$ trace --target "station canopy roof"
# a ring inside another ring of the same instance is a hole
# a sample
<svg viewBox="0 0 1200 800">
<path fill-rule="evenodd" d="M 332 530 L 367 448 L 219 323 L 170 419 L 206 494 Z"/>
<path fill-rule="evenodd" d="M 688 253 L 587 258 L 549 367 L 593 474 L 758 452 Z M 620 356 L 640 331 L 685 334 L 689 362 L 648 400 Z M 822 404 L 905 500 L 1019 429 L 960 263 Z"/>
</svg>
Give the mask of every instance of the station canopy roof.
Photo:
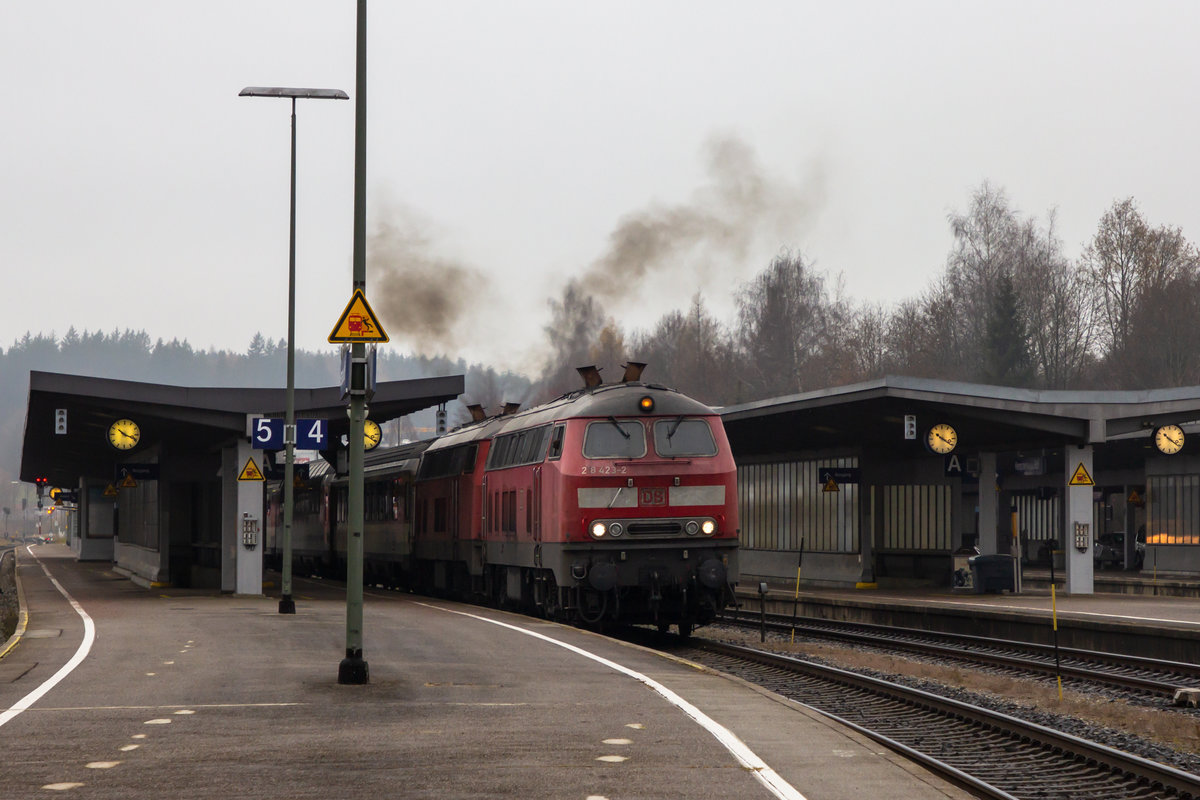
<svg viewBox="0 0 1200 800">
<path fill-rule="evenodd" d="M 247 415 L 283 418 L 286 407 L 285 388 L 184 387 L 35 371 L 30 373 L 30 385 L 19 478 L 27 483 L 44 476 L 51 485 L 74 486 L 79 476 L 109 478 L 122 456 L 107 443 L 109 425 L 124 417 L 136 421 L 141 430 L 140 448 L 162 443 L 169 454 L 210 453 L 248 435 Z M 369 402 L 369 418 L 380 423 L 457 398 L 464 390 L 463 375 L 382 382 Z M 338 441 L 349 429 L 347 406 L 339 387 L 294 390 L 296 418 L 328 419 L 330 440 Z M 55 433 L 56 409 L 67 409 L 67 434 Z"/>
<path fill-rule="evenodd" d="M 1108 444 L 1111 450 L 1139 451 L 1149 446 L 1153 429 L 1172 422 L 1191 434 L 1200 424 L 1200 386 L 1140 391 L 1043 391 L 905 377 L 891 376 L 866 382 L 722 408 L 720 412 L 736 456 L 765 456 L 791 452 L 866 450 L 903 452 L 914 444 L 904 439 L 904 417 L 916 416 L 919 442 L 934 423 L 951 423 L 964 450 L 1001 452 L 1061 447 L 1071 444 Z"/>
</svg>

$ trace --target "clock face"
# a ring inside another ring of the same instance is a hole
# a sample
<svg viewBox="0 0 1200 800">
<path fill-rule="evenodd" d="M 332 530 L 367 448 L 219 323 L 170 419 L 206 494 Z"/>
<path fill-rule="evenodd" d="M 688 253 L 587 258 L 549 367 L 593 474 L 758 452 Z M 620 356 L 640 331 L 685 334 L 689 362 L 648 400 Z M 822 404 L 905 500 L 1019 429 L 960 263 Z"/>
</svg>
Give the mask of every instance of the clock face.
<svg viewBox="0 0 1200 800">
<path fill-rule="evenodd" d="M 364 450 L 371 450 L 378 446 L 381 440 L 381 428 L 377 423 L 369 419 L 364 419 Z"/>
<path fill-rule="evenodd" d="M 947 454 L 954 450 L 957 444 L 957 433 L 953 427 L 944 423 L 938 423 L 929 430 L 927 437 L 927 444 L 930 450 L 938 454 Z"/>
<path fill-rule="evenodd" d="M 1180 427 L 1172 424 L 1159 427 L 1155 431 L 1153 437 L 1154 443 L 1158 450 L 1165 454 L 1176 454 L 1184 447 L 1185 435 Z"/>
<path fill-rule="evenodd" d="M 140 430 L 138 425 L 130 419 L 119 419 L 111 424 L 108 430 L 108 441 L 115 448 L 119 450 L 128 450 L 137 445 L 140 439 Z"/>
</svg>

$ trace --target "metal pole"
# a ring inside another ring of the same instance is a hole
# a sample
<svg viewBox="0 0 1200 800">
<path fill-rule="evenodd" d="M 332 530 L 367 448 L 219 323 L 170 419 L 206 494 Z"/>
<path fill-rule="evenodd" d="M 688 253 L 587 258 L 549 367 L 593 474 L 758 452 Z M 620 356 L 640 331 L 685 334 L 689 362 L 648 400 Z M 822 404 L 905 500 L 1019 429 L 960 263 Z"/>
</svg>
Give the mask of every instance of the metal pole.
<svg viewBox="0 0 1200 800">
<path fill-rule="evenodd" d="M 292 96 L 291 131 L 290 211 L 289 246 L 288 325 L 286 392 L 284 498 L 282 545 L 281 581 L 282 585 L 278 611 L 283 614 L 294 614 L 296 609 L 292 594 L 292 530 L 294 511 L 294 491 L 295 409 L 294 395 L 295 373 L 294 341 L 295 331 L 296 232 L 296 149 L 297 135 L 296 98 Z"/>
<path fill-rule="evenodd" d="M 363 488 L 365 395 L 352 392 L 350 402 L 348 512 L 347 523 L 347 582 L 346 657 L 339 663 L 338 684 L 366 684 L 369 680 L 369 667 L 363 656 L 363 531 L 364 525 Z M 365 212 L 366 140 L 366 0 L 357 0 L 356 48 L 355 183 L 354 187 L 353 290 L 362 289 L 365 295 L 366 277 L 365 255 L 366 235 Z M 361 341 L 351 344 L 352 373 L 354 363 L 365 359 L 365 346 Z"/>
</svg>

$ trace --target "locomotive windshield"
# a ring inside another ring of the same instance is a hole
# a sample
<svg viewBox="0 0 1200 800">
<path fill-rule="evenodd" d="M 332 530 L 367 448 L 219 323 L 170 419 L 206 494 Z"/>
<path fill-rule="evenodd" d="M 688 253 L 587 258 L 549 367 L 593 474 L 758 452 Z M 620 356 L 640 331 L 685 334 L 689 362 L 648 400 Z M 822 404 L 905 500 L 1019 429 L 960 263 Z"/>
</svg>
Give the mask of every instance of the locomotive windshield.
<svg viewBox="0 0 1200 800">
<path fill-rule="evenodd" d="M 646 454 L 645 429 L 640 421 L 620 421 L 611 417 L 605 421 L 595 421 L 588 424 L 583 445 L 583 455 L 588 458 L 640 458 Z"/>
<path fill-rule="evenodd" d="M 657 453 L 664 457 L 682 457 L 715 456 L 717 452 L 716 444 L 707 420 L 701 419 L 688 419 L 681 417 L 671 420 L 659 420 L 654 425 L 654 442 Z"/>
</svg>

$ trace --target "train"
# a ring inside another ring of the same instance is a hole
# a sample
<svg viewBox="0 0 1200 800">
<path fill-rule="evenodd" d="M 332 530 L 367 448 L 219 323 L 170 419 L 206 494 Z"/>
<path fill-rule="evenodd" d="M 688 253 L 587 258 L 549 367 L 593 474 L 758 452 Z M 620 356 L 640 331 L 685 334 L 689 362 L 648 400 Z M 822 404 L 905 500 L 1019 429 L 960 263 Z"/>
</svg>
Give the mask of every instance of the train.
<svg viewBox="0 0 1200 800">
<path fill-rule="evenodd" d="M 642 365 L 632 363 L 618 383 L 603 383 L 596 368 L 580 368 L 584 387 L 524 411 L 511 405 L 492 417 L 469 405 L 473 420 L 438 438 L 370 451 L 364 457 L 364 583 L 505 606 L 574 625 L 648 624 L 665 631 L 673 624 L 684 637 L 732 603 L 738 575 L 737 471 L 720 418 L 713 409 L 670 388 L 640 380 Z M 294 573 L 345 577 L 348 479 L 318 460 L 293 492 L 292 556 Z M 278 565 L 282 493 L 276 485 L 268 493 L 266 556 Z"/>
</svg>

